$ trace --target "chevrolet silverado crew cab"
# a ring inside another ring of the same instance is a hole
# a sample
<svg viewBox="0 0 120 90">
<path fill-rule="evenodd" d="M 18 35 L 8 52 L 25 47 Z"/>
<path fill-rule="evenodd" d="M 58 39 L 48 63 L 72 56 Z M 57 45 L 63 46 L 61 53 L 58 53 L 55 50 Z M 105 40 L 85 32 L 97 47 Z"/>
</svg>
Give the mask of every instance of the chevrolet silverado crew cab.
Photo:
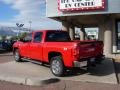
<svg viewBox="0 0 120 90">
<path fill-rule="evenodd" d="M 23 60 L 24 59 L 28 59 L 26 60 L 37 62 L 50 64 L 50 68 L 53 74 L 57 76 L 62 76 L 66 70 L 66 68 L 81 67 L 82 63 L 89 62 L 94 60 L 94 62 L 101 62 L 101 59 L 103 55 L 103 42 L 101 41 L 97 41 L 93 40 L 89 41 L 75 41 L 70 39 L 69 33 L 65 31 L 55 30 L 40 30 L 38 31 L 34 31 L 25 36 L 24 38 L 19 41 L 15 42 L 13 46 L 13 52 L 15 59 L 15 61 L 19 62 Z M 91 58 L 95 58 L 93 59 L 91 61 Z"/>
</svg>

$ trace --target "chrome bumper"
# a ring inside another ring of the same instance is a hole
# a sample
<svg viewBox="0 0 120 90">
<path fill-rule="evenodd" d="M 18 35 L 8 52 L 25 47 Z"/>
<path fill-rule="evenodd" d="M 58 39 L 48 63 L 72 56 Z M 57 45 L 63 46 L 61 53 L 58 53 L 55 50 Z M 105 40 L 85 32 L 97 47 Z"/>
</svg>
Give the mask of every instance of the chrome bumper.
<svg viewBox="0 0 120 90">
<path fill-rule="evenodd" d="M 80 67 L 87 66 L 87 61 L 81 61 L 83 62 L 75 61 L 73 63 L 74 67 Z"/>
</svg>

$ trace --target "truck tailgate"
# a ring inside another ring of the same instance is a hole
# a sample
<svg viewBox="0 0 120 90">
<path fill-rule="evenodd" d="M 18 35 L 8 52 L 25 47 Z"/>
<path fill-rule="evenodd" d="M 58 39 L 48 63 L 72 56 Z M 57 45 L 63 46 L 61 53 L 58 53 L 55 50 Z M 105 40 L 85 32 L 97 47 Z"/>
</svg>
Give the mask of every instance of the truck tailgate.
<svg viewBox="0 0 120 90">
<path fill-rule="evenodd" d="M 86 58 L 99 56 L 103 54 L 103 43 L 100 41 L 86 41 L 88 42 L 83 41 L 85 42 L 80 42 L 80 58 Z"/>
</svg>

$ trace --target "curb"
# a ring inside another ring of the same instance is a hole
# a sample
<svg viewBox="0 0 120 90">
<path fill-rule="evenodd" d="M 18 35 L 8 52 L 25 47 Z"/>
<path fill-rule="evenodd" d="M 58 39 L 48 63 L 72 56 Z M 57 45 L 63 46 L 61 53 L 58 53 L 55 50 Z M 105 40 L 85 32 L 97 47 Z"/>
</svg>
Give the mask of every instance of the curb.
<svg viewBox="0 0 120 90">
<path fill-rule="evenodd" d="M 2 81 L 6 81 L 14 83 L 21 84 L 25 85 L 26 83 L 26 78 L 13 76 L 1 75 L 0 76 L 0 80 Z"/>
<path fill-rule="evenodd" d="M 49 78 L 51 77 L 47 78 L 42 79 L 44 78 L 26 78 L 22 77 L 10 76 L 4 75 L 0 75 L 0 79 L 1 81 L 5 81 L 19 84 L 24 85 L 31 85 L 38 86 L 45 85 L 58 82 L 61 80 L 57 78 Z"/>
</svg>

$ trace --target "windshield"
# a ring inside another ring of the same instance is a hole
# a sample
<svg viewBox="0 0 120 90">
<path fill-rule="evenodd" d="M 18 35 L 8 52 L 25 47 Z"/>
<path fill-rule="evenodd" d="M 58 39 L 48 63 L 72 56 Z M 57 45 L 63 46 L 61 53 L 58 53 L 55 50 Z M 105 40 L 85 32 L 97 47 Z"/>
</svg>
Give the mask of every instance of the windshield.
<svg viewBox="0 0 120 90">
<path fill-rule="evenodd" d="M 48 31 L 46 35 L 46 41 L 49 42 L 67 42 L 71 41 L 71 40 L 68 33 L 67 32 L 57 31 Z"/>
</svg>

